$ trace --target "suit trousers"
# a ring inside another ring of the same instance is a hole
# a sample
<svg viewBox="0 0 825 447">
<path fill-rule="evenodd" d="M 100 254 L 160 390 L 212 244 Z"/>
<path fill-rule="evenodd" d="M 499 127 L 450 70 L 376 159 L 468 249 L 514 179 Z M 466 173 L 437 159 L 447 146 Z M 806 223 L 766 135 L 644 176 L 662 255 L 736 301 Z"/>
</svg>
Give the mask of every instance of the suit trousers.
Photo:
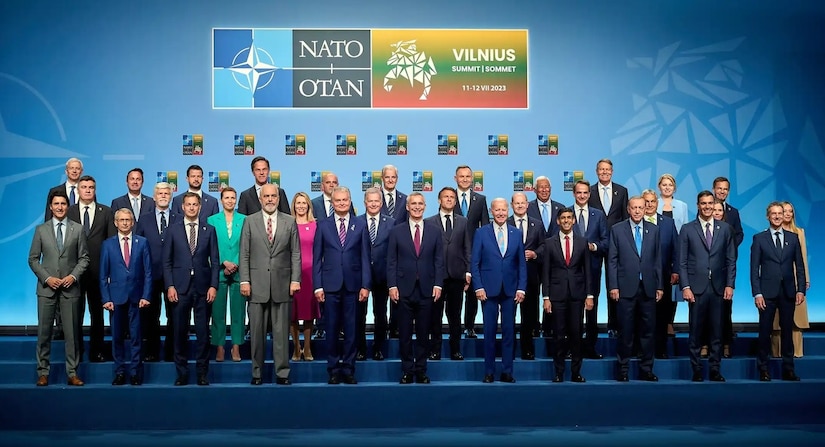
<svg viewBox="0 0 825 447">
<path fill-rule="evenodd" d="M 515 303 L 514 298 L 503 293 L 496 296 L 488 296 L 486 300 L 482 302 L 484 337 L 484 358 L 485 374 L 491 375 L 495 373 L 496 343 L 497 322 L 500 314 L 501 318 L 502 346 L 502 374 L 512 374 L 513 370 L 514 350 Z"/>
<path fill-rule="evenodd" d="M 759 330 L 757 366 L 760 371 L 767 371 L 771 352 L 771 342 L 770 337 L 773 327 L 775 312 L 779 312 L 780 336 L 780 349 L 782 360 L 782 372 L 794 372 L 794 350 L 792 332 L 794 325 L 795 297 L 788 297 L 783 294 L 779 297 L 765 298 L 766 310 L 759 311 Z"/>
<path fill-rule="evenodd" d="M 244 343 L 244 336 L 246 313 L 246 300 L 240 293 L 240 283 L 236 281 L 227 281 L 222 278 L 219 284 L 215 300 L 212 305 L 211 332 L 211 342 L 213 346 L 224 346 L 226 339 L 226 324 L 227 300 L 229 309 L 231 341 L 233 345 L 240 345 Z"/>
<path fill-rule="evenodd" d="M 276 303 L 270 300 L 264 303 L 258 303 L 252 302 L 248 303 L 248 307 L 252 361 L 252 378 L 262 378 L 262 372 L 265 362 L 265 352 L 267 333 L 267 329 L 271 324 L 272 332 L 272 345 L 275 374 L 276 378 L 288 378 L 290 373 L 289 356 L 289 327 L 291 315 L 291 302 Z"/>
<path fill-rule="evenodd" d="M 386 282 L 382 283 L 374 282 L 372 285 L 371 297 L 372 296 L 374 327 L 374 335 L 373 352 L 382 351 L 386 342 L 388 326 L 388 317 L 387 313 L 388 303 L 388 288 Z"/>
<path fill-rule="evenodd" d="M 209 321 L 211 310 L 211 304 L 206 302 L 206 296 L 199 294 L 193 290 L 189 290 L 186 294 L 178 294 L 178 301 L 175 307 L 174 323 L 175 327 L 175 351 L 174 355 L 177 373 L 178 377 L 186 378 L 188 381 L 189 374 L 188 363 L 190 318 L 194 313 L 194 326 L 196 338 L 194 353 L 196 361 L 196 373 L 198 377 L 204 377 L 208 372 L 208 366 L 210 349 L 209 336 Z"/>
<path fill-rule="evenodd" d="M 166 301 L 163 280 L 159 279 L 152 282 L 152 289 L 150 293 L 150 304 L 140 310 L 141 314 L 141 322 L 142 346 L 144 351 L 144 355 L 158 357 L 160 356 L 160 315 L 161 309 Z M 167 328 L 173 328 L 173 321 L 170 317 L 170 313 L 167 313 Z M 172 340 L 171 329 L 167 336 L 167 340 Z M 170 349 L 169 356 L 166 358 L 171 358 L 174 349 Z"/>
<path fill-rule="evenodd" d="M 539 290 L 540 282 L 538 276 L 528 278 L 524 299 L 520 305 L 521 313 L 520 336 L 521 354 L 524 355 L 528 353 L 535 353 L 533 335 L 533 331 L 536 327 L 536 323 L 539 317 Z"/>
<path fill-rule="evenodd" d="M 112 335 L 112 354 L 114 362 L 114 374 L 125 374 L 128 365 L 130 376 L 143 379 L 143 364 L 141 354 L 142 341 L 141 324 L 141 314 L 138 302 L 131 302 L 115 305 L 113 310 L 110 314 L 110 324 Z M 125 347 L 127 332 L 130 336 L 128 344 L 129 352 L 127 359 Z"/>
<path fill-rule="evenodd" d="M 427 359 L 430 351 L 429 336 L 431 324 L 433 301 L 432 290 L 422 290 L 418 280 L 410 296 L 399 296 L 397 316 L 398 322 L 400 355 L 403 374 L 425 374 L 427 370 Z M 413 334 L 415 334 L 415 342 L 413 342 Z"/>
<path fill-rule="evenodd" d="M 79 320 L 79 327 L 81 331 L 77 339 L 81 356 L 84 351 L 83 346 L 82 329 L 86 304 L 87 302 L 90 319 L 89 354 L 89 358 L 106 353 L 104 342 L 104 310 L 102 306 L 102 295 L 100 289 L 99 278 L 91 272 L 87 271 L 81 277 L 81 296 L 86 296 L 86 301 L 80 300 L 81 310 L 78 316 Z"/>
<path fill-rule="evenodd" d="M 356 310 L 358 299 L 358 291 L 351 292 L 343 290 L 325 293 L 325 315 L 327 335 L 325 341 L 328 354 L 327 370 L 330 375 L 354 375 L 355 369 L 356 344 L 355 342 Z M 338 332 L 343 328 L 344 336 L 343 343 L 339 345 Z"/>
<path fill-rule="evenodd" d="M 582 342 L 581 335 L 582 318 L 584 310 L 584 302 L 576 300 L 560 300 L 551 302 L 554 327 L 555 350 L 553 354 L 555 374 L 562 376 L 565 369 L 565 361 L 567 352 L 571 352 L 571 375 L 580 375 L 582 360 L 582 352 L 581 348 Z"/>
<path fill-rule="evenodd" d="M 656 314 L 656 299 L 646 295 L 641 280 L 635 293 L 632 297 L 622 297 L 618 300 L 617 307 L 619 322 L 621 327 L 619 342 L 617 346 L 617 361 L 620 373 L 627 373 L 630 359 L 633 355 L 634 339 L 638 336 L 639 347 L 641 354 L 639 369 L 642 373 L 652 372 L 654 351 L 654 342 L 653 337 Z"/>
<path fill-rule="evenodd" d="M 601 267 L 593 268 L 591 272 L 592 276 L 592 284 L 597 287 L 594 294 L 593 305 L 593 309 L 584 311 L 585 320 L 583 325 L 584 335 L 584 341 L 582 347 L 583 353 L 591 354 L 595 354 L 599 331 L 598 326 L 598 314 L 601 277 Z M 608 296 L 607 301 L 611 301 Z"/>
<path fill-rule="evenodd" d="M 664 287 L 662 299 L 656 303 L 656 315 L 654 333 L 654 352 L 656 355 L 667 354 L 668 333 L 667 332 L 668 325 L 672 322 L 672 317 L 676 304 L 672 299 L 673 293 L 673 287 L 667 283 Z M 665 278 L 669 278 L 669 274 L 665 276 Z"/>
<path fill-rule="evenodd" d="M 472 288 L 468 288 L 465 295 L 464 325 L 465 330 L 475 329 L 475 322 L 478 311 L 478 300 L 476 297 Z"/>
<path fill-rule="evenodd" d="M 701 346 L 705 344 L 704 339 L 706 334 L 709 348 L 708 367 L 711 373 L 718 373 L 720 369 L 721 357 L 721 314 L 723 297 L 712 290 L 710 284 L 707 290 L 700 294 L 694 294 L 695 302 L 689 304 L 689 348 L 691 365 L 694 372 L 701 372 L 702 366 L 700 355 Z"/>
<path fill-rule="evenodd" d="M 54 321 L 57 314 L 62 315 L 64 339 L 67 377 L 73 377 L 77 375 L 77 368 L 80 361 L 80 356 L 77 339 L 83 340 L 80 334 L 80 328 L 77 323 L 79 320 L 78 315 L 81 309 L 80 305 L 81 297 L 66 298 L 60 292 L 56 292 L 52 297 L 38 296 L 38 320 L 36 353 L 37 361 L 37 376 L 48 376 L 50 369 L 50 355 Z"/>
<path fill-rule="evenodd" d="M 721 314 L 722 318 L 722 322 L 721 343 L 724 345 L 731 345 L 733 341 L 732 311 L 732 300 L 724 300 L 722 303 L 722 309 Z"/>
<path fill-rule="evenodd" d="M 452 355 L 460 352 L 461 329 L 461 313 L 464 296 L 464 286 L 466 283 L 464 279 L 445 278 L 440 300 L 432 304 L 431 326 L 430 333 L 430 342 L 429 353 L 441 353 L 442 349 L 442 341 L 443 337 L 442 324 L 443 319 L 442 315 L 446 314 L 448 322 L 450 355 Z"/>
</svg>

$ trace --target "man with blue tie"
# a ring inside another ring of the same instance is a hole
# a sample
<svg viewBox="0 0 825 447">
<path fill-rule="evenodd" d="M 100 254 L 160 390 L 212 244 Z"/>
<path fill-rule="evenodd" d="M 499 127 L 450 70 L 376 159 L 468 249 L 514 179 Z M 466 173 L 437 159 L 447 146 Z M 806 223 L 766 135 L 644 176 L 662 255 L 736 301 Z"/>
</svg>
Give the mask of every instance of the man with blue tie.
<svg viewBox="0 0 825 447">
<path fill-rule="evenodd" d="M 534 331 L 538 331 L 539 311 L 539 297 L 541 281 L 541 263 L 543 259 L 543 254 L 546 235 L 545 227 L 541 220 L 529 216 L 527 195 L 522 192 L 515 192 L 510 200 L 513 211 L 513 215 L 508 218 L 507 223 L 519 229 L 522 235 L 525 250 L 524 255 L 527 265 L 527 284 L 524 300 L 520 303 L 521 315 L 520 336 L 521 358 L 525 360 L 535 360 Z"/>
<path fill-rule="evenodd" d="M 83 175 L 83 164 L 80 159 L 72 157 L 66 161 L 65 167 L 66 181 L 51 188 L 47 196 L 44 221 L 52 219 L 51 204 L 49 200 L 56 191 L 61 191 L 65 193 L 68 199 L 68 207 L 77 204 L 79 197 L 78 185 L 80 177 Z"/>
<path fill-rule="evenodd" d="M 126 370 L 128 366 L 132 385 L 141 385 L 143 381 L 143 364 L 141 354 L 141 309 L 148 307 L 152 286 L 152 278 L 150 252 L 146 238 L 131 234 L 134 223 L 133 214 L 129 208 L 121 208 L 115 212 L 115 224 L 118 230 L 117 235 L 104 241 L 101 254 L 99 282 L 102 294 L 103 308 L 109 311 L 112 335 L 112 353 L 114 361 L 115 377 L 112 384 L 117 386 L 126 384 Z M 127 330 L 130 335 L 128 363 L 124 348 L 125 336 Z"/>
<path fill-rule="evenodd" d="M 591 281 L 593 288 L 593 306 L 584 310 L 585 319 L 584 326 L 585 336 L 582 348 L 582 354 L 584 358 L 595 359 L 600 359 L 604 356 L 595 349 L 598 338 L 598 327 L 597 322 L 599 297 L 601 284 L 601 275 L 603 261 L 607 254 L 609 233 L 606 218 L 603 211 L 589 206 L 591 184 L 586 180 L 580 180 L 575 183 L 573 192 L 575 201 L 573 208 L 575 221 L 573 229 L 574 233 L 585 238 L 589 252 Z"/>
<path fill-rule="evenodd" d="M 357 384 L 355 372 L 356 345 L 355 341 L 356 309 L 358 301 L 366 302 L 371 288 L 370 240 L 366 224 L 350 214 L 352 208 L 350 190 L 345 187 L 334 187 L 331 195 L 334 211 L 333 215 L 318 222 L 313 247 L 313 275 L 314 295 L 319 302 L 325 303 L 326 323 L 329 336 L 325 338 L 328 355 L 327 369 L 329 376 L 328 384 Z M 344 336 L 343 345 L 339 344 L 336 334 L 343 327 Z"/>
<path fill-rule="evenodd" d="M 175 338 L 175 360 L 177 375 L 174 385 L 181 386 L 189 384 L 188 354 L 189 350 L 189 323 L 194 312 L 194 320 L 196 339 L 195 348 L 197 385 L 210 385 L 207 377 L 210 347 L 209 338 L 209 320 L 211 312 L 211 304 L 214 300 L 217 292 L 221 264 L 218 251 L 217 235 L 214 227 L 208 224 L 205 218 L 199 218 L 201 206 L 201 196 L 189 190 L 183 194 L 182 209 L 184 217 L 167 229 L 167 235 L 162 248 L 163 275 L 168 299 L 177 303 L 174 314 Z"/>
<path fill-rule="evenodd" d="M 145 215 L 153 215 L 155 206 L 153 198 L 141 193 L 144 182 L 144 171 L 140 168 L 134 168 L 127 173 L 126 181 L 128 192 L 124 195 L 113 199 L 111 203 L 111 209 L 114 211 L 124 208 L 131 209 L 135 218 L 136 223 Z"/>
<path fill-rule="evenodd" d="M 466 165 L 461 165 L 456 168 L 454 179 L 456 180 L 458 205 L 455 210 L 458 214 L 467 218 L 469 235 L 472 240 L 477 229 L 489 223 L 489 215 L 487 205 L 486 196 L 475 191 L 473 171 Z M 475 327 L 475 322 L 478 311 L 478 301 L 469 288 L 465 295 L 465 312 L 464 321 L 466 338 L 477 338 Z"/>
<path fill-rule="evenodd" d="M 429 337 L 433 303 L 440 299 L 443 285 L 444 269 L 444 251 L 441 231 L 438 225 L 431 221 L 424 221 L 423 216 L 426 204 L 423 194 L 419 192 L 414 192 L 409 195 L 407 202 L 408 219 L 406 224 L 396 225 L 390 234 L 387 255 L 387 282 L 390 299 L 398 303 L 398 317 L 400 352 L 402 371 L 401 384 L 419 383 L 427 384 L 431 381 L 427 375 L 427 361 L 430 350 Z M 416 339 L 413 347 L 413 332 Z"/>
<path fill-rule="evenodd" d="M 499 313 L 501 317 L 502 345 L 502 370 L 500 381 L 508 383 L 515 383 L 513 375 L 515 305 L 523 301 L 527 284 L 527 267 L 521 233 L 517 228 L 507 224 L 508 206 L 505 198 L 496 198 L 491 203 L 491 211 L 493 215 L 493 224 L 482 226 L 475 234 L 472 247 L 471 264 L 472 286 L 477 299 L 481 302 L 484 321 L 484 337 L 485 375 L 482 383 L 490 383 L 494 382 L 496 332 Z"/>
<path fill-rule="evenodd" d="M 708 335 L 709 355 L 708 359 L 709 377 L 710 381 L 725 382 L 720 370 L 721 349 L 722 301 L 732 299 L 735 285 L 736 269 L 736 248 L 731 227 L 726 223 L 713 218 L 714 195 L 705 189 L 697 195 L 698 214 L 697 219 L 683 225 L 679 235 L 679 279 L 683 298 L 689 304 L 689 350 L 694 382 L 704 381 L 700 356 L 700 350 L 704 337 Z"/>
<path fill-rule="evenodd" d="M 634 336 L 638 333 L 641 356 L 639 364 L 639 379 L 647 381 L 658 381 L 658 377 L 653 373 L 654 346 L 653 335 L 656 312 L 656 303 L 662 298 L 663 288 L 661 258 L 658 227 L 644 220 L 644 199 L 638 195 L 628 200 L 629 219 L 614 225 L 611 229 L 607 260 L 607 281 L 610 300 L 617 301 L 617 313 L 621 330 L 617 352 L 618 373 L 616 377 L 619 382 L 627 382 L 630 357 L 633 356 Z"/>
<path fill-rule="evenodd" d="M 539 176 L 534 181 L 534 187 L 536 198 L 530 202 L 526 213 L 531 217 L 540 220 L 543 224 L 546 234 L 556 234 L 559 230 L 556 221 L 556 216 L 561 209 L 566 208 L 563 204 L 551 199 L 551 183 L 549 178 L 545 176 Z"/>
<path fill-rule="evenodd" d="M 198 165 L 190 165 L 187 170 L 187 182 L 189 187 L 187 191 L 197 195 L 200 199 L 200 211 L 199 218 L 204 221 L 206 218 L 219 212 L 219 207 L 217 198 L 207 193 L 202 191 L 203 177 L 203 169 Z M 185 193 L 174 197 L 171 205 L 174 210 L 181 210 Z"/>
<path fill-rule="evenodd" d="M 382 202 L 381 213 L 394 219 L 396 224 L 407 220 L 407 216 L 406 203 L 407 195 L 401 192 L 396 189 L 398 178 L 398 171 L 396 167 L 388 164 L 383 167 L 381 171 L 382 181 L 382 187 L 380 191 L 383 199 Z"/>
<path fill-rule="evenodd" d="M 779 311 L 779 321 L 781 334 L 782 380 L 799 381 L 794 369 L 792 330 L 794 323 L 793 316 L 795 308 L 804 301 L 807 281 L 799 237 L 793 232 L 783 230 L 782 225 L 784 217 L 783 203 L 773 201 L 766 210 L 770 229 L 754 235 L 751 248 L 750 277 L 752 291 L 759 314 L 759 347 L 757 362 L 761 381 L 771 381 L 768 369 L 770 350 L 770 337 L 775 314 Z"/>
</svg>

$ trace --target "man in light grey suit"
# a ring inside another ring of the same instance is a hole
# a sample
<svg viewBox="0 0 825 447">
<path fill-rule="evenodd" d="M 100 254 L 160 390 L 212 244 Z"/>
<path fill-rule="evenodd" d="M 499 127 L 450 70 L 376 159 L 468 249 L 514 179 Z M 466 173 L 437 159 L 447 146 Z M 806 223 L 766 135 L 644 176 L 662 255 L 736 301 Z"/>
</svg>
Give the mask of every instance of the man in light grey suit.
<svg viewBox="0 0 825 447">
<path fill-rule="evenodd" d="M 53 324 L 56 311 L 60 311 L 65 339 L 66 368 L 69 386 L 83 386 L 84 382 L 77 376 L 77 367 L 80 360 L 78 341 L 82 340 L 80 329 L 81 295 L 78 280 L 89 264 L 89 258 L 82 226 L 66 218 L 69 198 L 64 191 L 51 192 L 49 201 L 51 218 L 36 228 L 29 253 L 28 261 L 31 269 L 38 278 L 37 294 L 38 300 L 38 331 L 36 352 L 38 378 L 36 386 L 47 386 L 48 382 Z"/>
<path fill-rule="evenodd" d="M 300 244 L 294 217 L 278 211 L 279 189 L 275 184 L 264 184 L 259 192 L 262 210 L 250 215 L 244 220 L 240 242 L 239 272 L 240 276 L 240 293 L 249 300 L 248 310 L 252 357 L 252 385 L 263 384 L 261 368 L 264 366 L 267 322 L 271 320 L 273 355 L 276 383 L 280 385 L 290 385 L 289 348 L 288 340 L 292 295 L 300 289 L 301 275 L 301 261 Z"/>
</svg>

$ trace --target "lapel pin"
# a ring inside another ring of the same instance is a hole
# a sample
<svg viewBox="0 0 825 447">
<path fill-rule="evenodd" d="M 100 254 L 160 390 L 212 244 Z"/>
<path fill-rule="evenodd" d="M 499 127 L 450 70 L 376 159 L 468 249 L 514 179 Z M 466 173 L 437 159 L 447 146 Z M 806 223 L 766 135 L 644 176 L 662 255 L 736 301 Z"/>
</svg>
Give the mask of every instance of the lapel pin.
<svg viewBox="0 0 825 447">
<path fill-rule="evenodd" d="M 350 230 L 353 231 L 355 230 L 355 225 L 353 225 L 355 224 L 351 225 Z"/>
</svg>

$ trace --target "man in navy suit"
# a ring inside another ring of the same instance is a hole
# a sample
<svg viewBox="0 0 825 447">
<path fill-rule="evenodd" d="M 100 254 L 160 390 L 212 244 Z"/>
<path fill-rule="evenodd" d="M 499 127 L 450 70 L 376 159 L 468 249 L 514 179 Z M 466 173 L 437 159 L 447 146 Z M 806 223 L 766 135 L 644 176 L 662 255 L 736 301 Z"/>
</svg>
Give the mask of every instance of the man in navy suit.
<svg viewBox="0 0 825 447">
<path fill-rule="evenodd" d="M 318 222 L 313 247 L 313 282 L 315 289 L 314 294 L 318 301 L 325 304 L 326 322 L 329 335 L 326 339 L 328 358 L 327 369 L 329 376 L 328 384 L 338 384 L 342 381 L 347 384 L 356 384 L 355 371 L 356 346 L 355 339 L 357 301 L 365 302 L 368 298 L 371 287 L 370 240 L 366 224 L 349 213 L 352 208 L 350 192 L 347 187 L 335 187 L 332 192 L 332 198 L 334 211 L 333 215 Z M 343 328 L 344 336 L 343 346 L 339 345 L 337 335 L 340 328 Z"/>
<path fill-rule="evenodd" d="M 253 175 L 255 179 L 255 184 L 241 193 L 238 202 L 238 212 L 244 215 L 250 215 L 261 210 L 260 195 L 260 190 L 262 186 L 269 183 L 270 179 L 270 165 L 268 159 L 262 156 L 257 156 L 252 159 L 250 164 Z M 279 198 L 278 211 L 286 214 L 290 214 L 290 203 L 283 188 L 279 188 Z"/>
<path fill-rule="evenodd" d="M 582 236 L 575 234 L 573 230 L 575 220 L 572 208 L 564 208 L 557 213 L 557 225 L 561 230 L 548 238 L 544 246 L 542 266 L 542 289 L 544 293 L 543 307 L 546 313 L 553 313 L 554 334 L 556 349 L 553 356 L 555 373 L 552 381 L 556 383 L 563 382 L 566 352 L 571 352 L 571 380 L 580 384 L 586 381 L 581 375 L 582 356 L 581 351 L 581 326 L 584 309 L 592 309 L 594 303 L 593 290 L 597 286 L 590 271 L 592 265 L 587 240 Z M 563 345 L 566 337 L 569 346 Z"/>
<path fill-rule="evenodd" d="M 143 364 L 141 354 L 141 309 L 148 306 L 152 287 L 152 278 L 150 252 L 147 239 L 133 234 L 134 216 L 129 208 L 124 207 L 115 212 L 115 224 L 118 230 L 117 235 L 104 241 L 101 254 L 99 282 L 102 294 L 103 308 L 111 312 L 112 347 L 115 375 L 112 385 L 124 385 L 126 381 L 126 370 L 128 365 L 132 385 L 141 385 L 143 380 Z M 124 337 L 127 329 L 130 335 L 130 356 L 127 364 L 124 349 Z"/>
<path fill-rule="evenodd" d="M 592 185 L 589 203 L 590 207 L 600 210 L 606 215 L 608 232 L 617 222 L 627 220 L 628 192 L 625 187 L 612 181 L 613 169 L 613 162 L 608 159 L 602 159 L 597 162 L 596 173 L 599 180 L 597 184 Z M 619 328 L 617 316 L 617 303 L 613 300 L 607 300 L 607 319 L 608 335 L 616 336 Z"/>
<path fill-rule="evenodd" d="M 161 358 L 160 329 L 160 315 L 162 306 L 165 307 L 166 327 L 166 333 L 163 360 L 170 362 L 174 362 L 174 308 L 176 304 L 164 298 L 166 290 L 163 279 L 162 248 L 168 227 L 182 218 L 181 213 L 170 208 L 172 192 L 171 185 L 165 182 L 160 182 L 155 185 L 153 195 L 155 207 L 151 216 L 136 223 L 134 233 L 147 239 L 152 265 L 151 269 L 153 282 L 149 297 L 149 305 L 141 309 L 141 318 L 144 354 L 144 362 L 156 362 Z"/>
<path fill-rule="evenodd" d="M 724 377 L 720 374 L 721 348 L 722 300 L 732 300 L 736 274 L 736 248 L 731 227 L 726 223 L 712 218 L 714 198 L 710 191 L 704 190 L 697 195 L 697 203 L 699 211 L 697 219 L 686 224 L 681 228 L 679 238 L 679 278 L 683 299 L 689 303 L 689 342 L 690 358 L 693 371 L 692 380 L 696 382 L 704 381 L 700 356 L 700 350 L 705 334 L 709 335 L 709 354 L 708 363 L 710 381 L 725 382 Z"/>
<path fill-rule="evenodd" d="M 527 284 L 524 300 L 520 303 L 521 315 L 520 338 L 521 358 L 525 360 L 535 360 L 535 349 L 533 337 L 534 331 L 538 330 L 539 312 L 539 289 L 541 282 L 541 265 L 546 235 L 545 228 L 541 220 L 529 216 L 527 195 L 522 192 L 515 192 L 510 200 L 513 211 L 513 215 L 508 218 L 507 223 L 519 229 L 522 235 L 522 239 L 525 249 L 524 254 L 527 264 Z"/>
<path fill-rule="evenodd" d="M 153 214 L 155 205 L 152 197 L 142 194 L 141 190 L 144 183 L 144 174 L 142 168 L 134 168 L 127 173 L 126 181 L 128 192 L 124 195 L 113 199 L 111 203 L 111 209 L 114 211 L 124 208 L 131 209 L 137 223 L 143 216 Z"/>
<path fill-rule="evenodd" d="M 629 380 L 628 373 L 630 358 L 633 354 L 634 337 L 638 332 L 641 355 L 639 365 L 639 379 L 647 381 L 658 381 L 658 377 L 653 373 L 654 346 L 653 335 L 656 312 L 656 303 L 662 298 L 663 288 L 659 231 L 657 226 L 643 220 L 645 206 L 643 197 L 636 196 L 628 200 L 628 220 L 615 224 L 611 229 L 607 260 L 607 280 L 610 299 L 617 302 L 618 316 L 621 330 L 619 343 L 617 347 L 618 381 L 625 382 Z"/>
<path fill-rule="evenodd" d="M 195 351 L 197 381 L 198 385 L 210 385 L 207 376 L 210 350 L 209 335 L 209 322 L 211 311 L 211 305 L 216 296 L 221 266 L 218 250 L 216 229 L 207 223 L 205 218 L 199 218 L 201 207 L 201 197 L 194 192 L 188 191 L 183 194 L 182 207 L 184 218 L 169 226 L 162 250 L 163 273 L 167 297 L 171 302 L 177 302 L 174 314 L 175 338 L 175 360 L 177 375 L 175 386 L 187 385 L 189 381 L 188 359 L 189 345 L 189 323 L 193 313 L 196 338 Z"/>
<path fill-rule="evenodd" d="M 430 383 L 427 373 L 427 360 L 430 349 L 429 342 L 430 324 L 433 302 L 438 301 L 441 295 L 444 273 L 444 251 L 441 230 L 437 224 L 424 221 L 425 199 L 421 192 L 413 192 L 408 198 L 407 205 L 408 219 L 406 224 L 395 225 L 390 235 L 387 256 L 387 282 L 391 299 L 399 303 L 398 312 L 399 337 L 402 372 L 401 384 L 420 383 Z M 413 332 L 417 338 L 413 347 Z"/>
<path fill-rule="evenodd" d="M 79 197 L 78 184 L 79 180 L 83 173 L 83 164 L 80 159 L 72 157 L 68 159 L 65 165 L 66 181 L 51 188 L 47 196 L 47 200 L 44 217 L 44 221 L 49 221 L 52 217 L 51 204 L 49 201 L 53 194 L 59 191 L 64 192 L 68 198 L 68 207 L 77 204 Z"/>
<path fill-rule="evenodd" d="M 541 221 L 547 235 L 557 234 L 559 230 L 555 217 L 561 209 L 566 208 L 563 204 L 557 201 L 551 200 L 551 183 L 548 177 L 544 176 L 539 176 L 534 181 L 534 187 L 536 198 L 530 202 L 527 211 L 528 216 L 537 219 Z"/>
<path fill-rule="evenodd" d="M 589 206 L 590 190 L 590 183 L 586 180 L 578 180 L 574 186 L 574 195 L 575 203 L 573 207 L 575 222 L 573 230 L 575 234 L 584 237 L 587 242 L 587 248 L 589 252 L 592 291 L 594 298 L 592 307 L 584 309 L 585 318 L 584 329 L 586 333 L 582 347 L 582 354 L 584 358 L 595 359 L 600 359 L 604 356 L 595 349 L 598 338 L 598 327 L 597 322 L 599 295 L 600 293 L 602 264 L 607 254 L 609 233 L 605 216 L 603 211 Z"/>
<path fill-rule="evenodd" d="M 382 177 L 382 187 L 381 191 L 382 197 L 382 202 L 381 213 L 394 219 L 395 223 L 398 224 L 407 220 L 407 214 L 406 205 L 407 195 L 401 192 L 396 189 L 398 178 L 398 172 L 396 167 L 392 165 L 385 165 L 382 169 L 381 173 Z"/>
<path fill-rule="evenodd" d="M 372 280 L 372 298 L 374 322 L 373 360 L 384 360 L 383 350 L 387 335 L 387 312 L 388 290 L 386 275 L 387 275 L 387 250 L 390 231 L 396 223 L 392 218 L 382 213 L 382 204 L 381 189 L 374 187 L 365 190 L 364 199 L 366 213 L 357 217 L 367 227 L 370 243 L 370 269 Z M 368 301 L 358 301 L 357 306 L 357 324 L 356 328 L 357 350 L 356 360 L 366 360 L 366 320 Z"/>
<path fill-rule="evenodd" d="M 505 198 L 496 198 L 490 203 L 494 222 L 479 229 L 474 236 L 471 259 L 472 286 L 477 299 L 482 302 L 482 309 L 484 320 L 484 340 L 485 370 L 484 383 L 494 382 L 496 331 L 500 312 L 501 315 L 502 345 L 502 363 L 503 367 L 500 380 L 507 383 L 514 383 L 513 370 L 515 304 L 523 301 L 527 284 L 527 268 L 521 233 L 517 228 L 507 224 L 508 205 Z"/>
<path fill-rule="evenodd" d="M 714 179 L 713 188 L 714 197 L 723 202 L 725 209 L 725 222 L 729 224 L 733 231 L 733 239 L 738 253 L 738 248 L 744 240 L 744 234 L 738 209 L 732 206 L 726 201 L 730 191 L 730 181 L 725 177 L 718 177 Z"/>
<path fill-rule="evenodd" d="M 657 213 L 658 203 L 658 197 L 655 191 L 651 189 L 646 189 L 641 193 L 644 200 L 644 220 L 657 226 L 659 230 L 659 235 L 663 285 L 663 298 L 656 303 L 656 308 L 654 332 L 654 354 L 656 358 L 664 359 L 669 358 L 667 351 L 667 345 L 668 337 L 667 328 L 675 308 L 675 303 L 673 299 L 673 285 L 678 284 L 678 233 L 673 219 Z"/>
<path fill-rule="evenodd" d="M 456 213 L 467 218 L 469 235 L 472 241 L 477 229 L 489 223 L 489 216 L 487 206 L 486 196 L 475 191 L 473 173 L 470 167 L 466 165 L 459 165 L 455 172 L 455 179 L 457 186 L 457 196 L 458 204 L 455 209 Z M 478 301 L 474 294 L 468 289 L 465 296 L 465 314 L 464 319 L 465 331 L 467 338 L 477 338 L 475 330 L 475 322 L 478 311 Z"/>
<path fill-rule="evenodd" d="M 472 242 L 466 218 L 456 213 L 457 193 L 453 187 L 443 187 L 439 193 L 439 209 L 437 214 L 424 220 L 439 226 L 442 230 L 442 239 L 444 250 L 445 273 L 441 298 L 433 304 L 430 335 L 430 360 L 440 360 L 442 348 L 442 320 L 445 313 L 448 319 L 450 355 L 451 360 L 465 360 L 460 348 L 461 332 L 461 313 L 464 297 L 464 292 L 468 289 L 471 277 L 470 272 L 470 262 Z"/>
<path fill-rule="evenodd" d="M 794 370 L 792 330 L 794 323 L 793 316 L 795 308 L 804 301 L 807 281 L 799 237 L 793 232 L 783 230 L 782 225 L 784 214 L 782 202 L 772 202 L 766 210 L 770 228 L 754 235 L 751 249 L 750 278 L 752 291 L 759 314 L 759 349 L 757 361 L 761 381 L 771 381 L 769 371 L 770 339 L 775 314 L 778 310 L 781 335 L 782 380 L 800 381 Z"/>
<path fill-rule="evenodd" d="M 217 198 L 207 193 L 202 191 L 203 175 L 203 169 L 198 165 L 191 165 L 187 170 L 187 180 L 189 188 L 186 192 L 191 192 L 199 196 L 201 204 L 199 218 L 205 222 L 206 218 L 219 212 L 219 207 Z M 184 194 L 173 197 L 172 208 L 177 212 L 181 212 Z"/>
</svg>

